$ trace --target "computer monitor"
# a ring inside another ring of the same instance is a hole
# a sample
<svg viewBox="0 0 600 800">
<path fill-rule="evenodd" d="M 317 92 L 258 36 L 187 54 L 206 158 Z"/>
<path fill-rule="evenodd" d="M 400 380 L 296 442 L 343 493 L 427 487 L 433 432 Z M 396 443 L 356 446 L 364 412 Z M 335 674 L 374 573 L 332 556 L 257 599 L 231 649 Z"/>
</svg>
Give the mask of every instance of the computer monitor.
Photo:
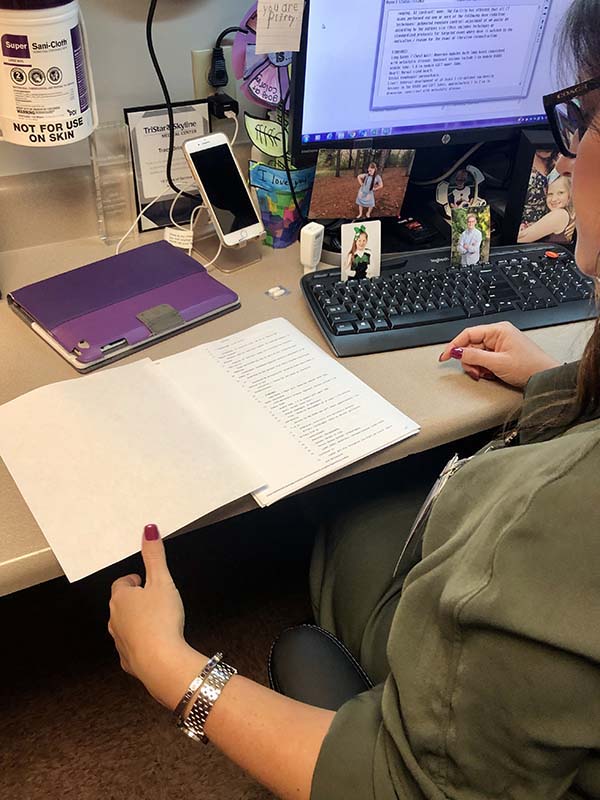
<svg viewBox="0 0 600 800">
<path fill-rule="evenodd" d="M 416 147 L 470 143 L 510 137 L 523 127 L 545 123 L 541 96 L 556 89 L 554 79 L 555 35 L 571 0 L 508 0 L 500 4 L 489 0 L 366 0 L 310 0 L 306 5 L 302 45 L 294 65 L 292 104 L 292 133 L 294 154 L 326 147 L 342 148 L 350 146 Z"/>
</svg>

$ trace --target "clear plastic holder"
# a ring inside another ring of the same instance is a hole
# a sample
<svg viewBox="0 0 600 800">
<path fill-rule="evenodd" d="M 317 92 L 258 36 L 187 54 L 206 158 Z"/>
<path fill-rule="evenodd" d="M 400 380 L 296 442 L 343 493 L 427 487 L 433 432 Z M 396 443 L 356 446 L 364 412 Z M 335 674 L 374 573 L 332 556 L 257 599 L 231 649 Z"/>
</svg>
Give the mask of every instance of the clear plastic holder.
<svg viewBox="0 0 600 800">
<path fill-rule="evenodd" d="M 133 175 L 127 126 L 122 122 L 100 124 L 89 137 L 90 152 L 95 184 L 98 229 L 100 237 L 108 244 L 117 243 L 131 226 L 135 218 L 135 204 L 133 194 Z"/>
<path fill-rule="evenodd" d="M 220 244 L 220 239 L 214 234 L 194 241 L 193 250 L 199 257 L 202 264 L 214 260 L 214 268 L 224 273 L 230 273 L 246 267 L 258 262 L 262 259 L 262 241 L 258 239 L 249 241 L 242 246 L 230 247 L 223 246 L 217 258 L 215 258 Z"/>
</svg>

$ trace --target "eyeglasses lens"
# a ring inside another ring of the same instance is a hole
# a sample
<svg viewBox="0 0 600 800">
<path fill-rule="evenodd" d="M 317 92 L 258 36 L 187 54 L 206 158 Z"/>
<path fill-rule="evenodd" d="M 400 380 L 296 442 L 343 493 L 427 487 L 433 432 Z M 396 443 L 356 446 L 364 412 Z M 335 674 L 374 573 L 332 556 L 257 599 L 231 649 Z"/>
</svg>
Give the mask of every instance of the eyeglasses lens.
<svg viewBox="0 0 600 800">
<path fill-rule="evenodd" d="M 560 104 L 555 107 L 557 123 L 563 143 L 568 151 L 575 154 L 578 143 L 585 131 L 585 123 L 583 113 L 581 109 L 581 102 L 579 98 L 575 98 Z"/>
</svg>

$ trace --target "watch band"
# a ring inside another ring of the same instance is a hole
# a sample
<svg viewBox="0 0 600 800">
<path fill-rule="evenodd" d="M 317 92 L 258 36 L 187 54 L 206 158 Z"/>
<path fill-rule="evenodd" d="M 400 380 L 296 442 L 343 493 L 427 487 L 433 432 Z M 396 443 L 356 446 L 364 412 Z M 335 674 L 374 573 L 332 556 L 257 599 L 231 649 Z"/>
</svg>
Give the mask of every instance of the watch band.
<svg viewBox="0 0 600 800">
<path fill-rule="evenodd" d="M 181 722 L 184 713 L 189 702 L 202 684 L 207 676 L 214 667 L 217 664 L 223 659 L 223 652 L 218 652 L 210 659 L 196 678 L 190 684 L 188 688 L 173 712 L 178 724 Z"/>
<path fill-rule="evenodd" d="M 179 720 L 178 725 L 187 736 L 199 742 L 207 743 L 208 739 L 204 732 L 204 726 L 212 708 L 219 697 L 224 687 L 231 677 L 237 673 L 236 669 L 219 660 L 208 673 L 202 683 L 198 694 L 187 716 Z"/>
</svg>

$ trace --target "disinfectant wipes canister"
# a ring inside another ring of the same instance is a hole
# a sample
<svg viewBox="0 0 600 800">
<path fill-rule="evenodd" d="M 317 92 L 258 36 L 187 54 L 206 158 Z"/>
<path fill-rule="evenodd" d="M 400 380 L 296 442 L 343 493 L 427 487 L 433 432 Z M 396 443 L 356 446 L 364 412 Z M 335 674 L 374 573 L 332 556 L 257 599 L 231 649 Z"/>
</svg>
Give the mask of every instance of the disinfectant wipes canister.
<svg viewBox="0 0 600 800">
<path fill-rule="evenodd" d="M 27 146 L 53 146 L 75 142 L 89 136 L 95 126 L 95 107 L 83 24 L 77 0 L 0 0 L 0 43 L 2 54 L 0 65 L 0 140 Z"/>
</svg>

